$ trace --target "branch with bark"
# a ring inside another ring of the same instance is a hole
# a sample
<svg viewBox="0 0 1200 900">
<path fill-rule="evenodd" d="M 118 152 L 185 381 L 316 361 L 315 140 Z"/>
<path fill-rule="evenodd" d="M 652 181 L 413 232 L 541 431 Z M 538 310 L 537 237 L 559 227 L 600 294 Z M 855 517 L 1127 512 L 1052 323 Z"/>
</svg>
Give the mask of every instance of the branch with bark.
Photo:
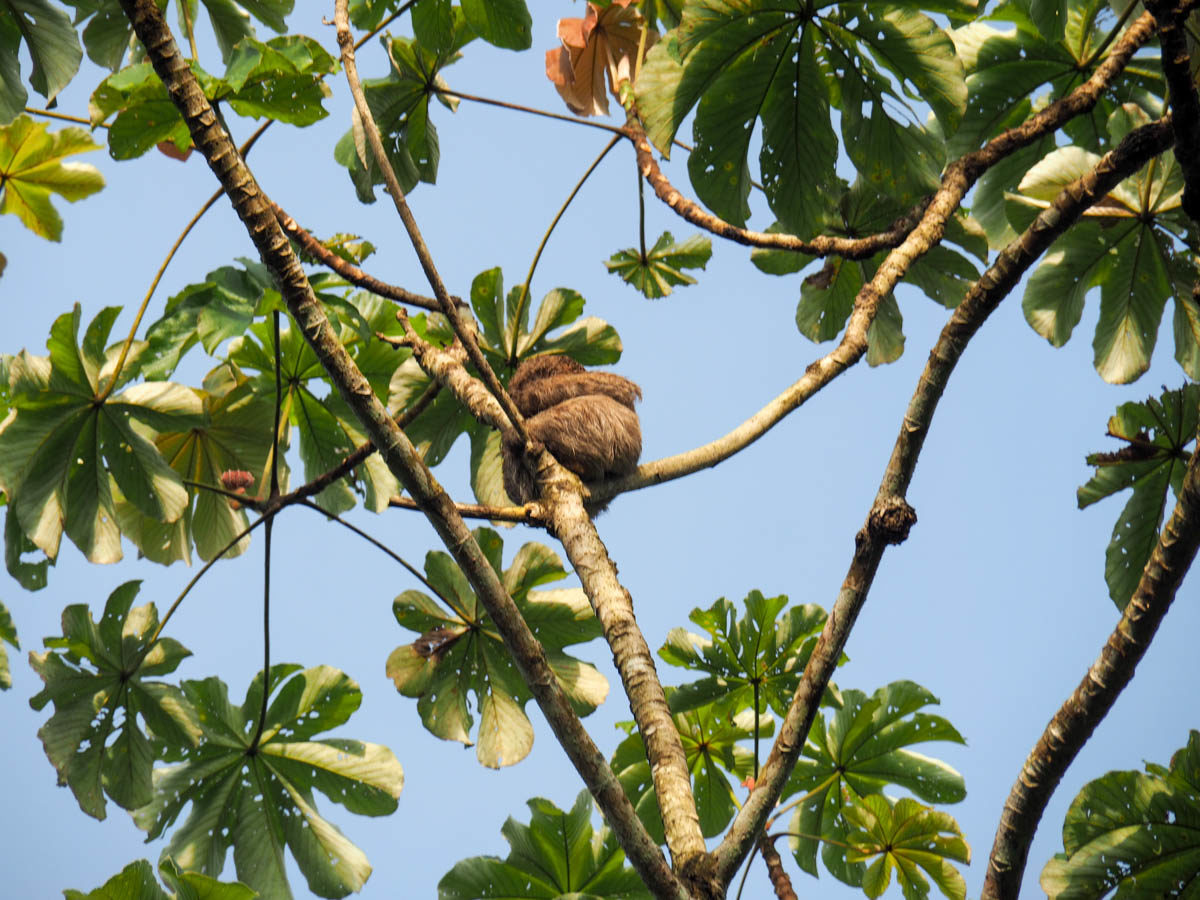
<svg viewBox="0 0 1200 900">
<path fill-rule="evenodd" d="M 715 852 L 723 879 L 732 878 L 775 806 L 808 736 L 820 699 L 867 597 L 886 546 L 903 541 L 916 518 L 904 497 L 942 392 L 967 343 L 1040 255 L 1095 202 L 1171 144 L 1170 121 L 1162 120 L 1132 132 L 1090 172 L 1062 190 L 1053 202 L 999 257 L 970 289 L 945 326 L 934 347 L 912 399 L 866 523 L 856 538 L 856 549 L 844 581 L 767 760 L 748 799 Z"/>
<path fill-rule="evenodd" d="M 575 714 L 543 651 L 449 498 L 384 407 L 337 338 L 268 203 L 178 49 L 154 0 L 122 0 L 122 7 L 171 98 L 187 124 L 194 143 L 221 184 L 260 255 L 278 283 L 290 313 L 343 398 L 361 422 L 391 471 L 398 477 L 423 511 L 483 602 L 553 732 L 592 793 L 639 874 L 658 896 L 685 898 L 687 893 L 638 819 L 615 775 Z"/>
</svg>

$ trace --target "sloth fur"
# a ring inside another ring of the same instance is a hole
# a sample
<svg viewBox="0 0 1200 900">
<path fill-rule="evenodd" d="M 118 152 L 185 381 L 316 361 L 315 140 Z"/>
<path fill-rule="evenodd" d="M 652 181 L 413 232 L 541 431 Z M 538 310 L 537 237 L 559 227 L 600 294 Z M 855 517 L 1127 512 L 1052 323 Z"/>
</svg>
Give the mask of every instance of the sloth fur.
<svg viewBox="0 0 1200 900">
<path fill-rule="evenodd" d="M 508 385 L 509 394 L 525 419 L 530 438 L 545 445 L 561 464 L 587 482 L 627 474 L 635 469 L 641 452 L 640 424 L 633 404 L 641 398 L 641 390 L 633 381 L 611 373 L 589 371 L 568 356 L 541 356 L 522 362 Z M 537 498 L 537 489 L 531 472 L 526 467 L 520 442 L 505 442 L 502 448 L 503 478 L 506 492 L 519 505 Z"/>
</svg>

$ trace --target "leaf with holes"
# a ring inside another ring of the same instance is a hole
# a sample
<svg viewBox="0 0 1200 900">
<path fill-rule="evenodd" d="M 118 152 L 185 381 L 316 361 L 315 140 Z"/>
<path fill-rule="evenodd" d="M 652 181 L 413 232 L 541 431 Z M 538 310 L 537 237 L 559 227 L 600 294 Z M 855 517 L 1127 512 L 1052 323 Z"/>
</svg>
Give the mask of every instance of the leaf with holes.
<svg viewBox="0 0 1200 900">
<path fill-rule="evenodd" d="M 892 784 L 905 789 L 927 802 L 954 803 L 966 796 L 963 776 L 945 763 L 907 749 L 910 745 L 931 741 L 966 742 L 946 718 L 918 711 L 939 701 L 925 689 L 913 682 L 897 681 L 877 690 L 870 698 L 858 690 L 842 691 L 843 706 L 827 720 L 819 712 L 801 757 L 784 790 L 784 796 L 804 795 L 792 818 L 790 831 L 807 836 L 790 838 L 796 861 L 804 871 L 816 875 L 816 854 L 823 841 L 822 858 L 829 871 L 840 880 L 857 887 L 862 885 L 867 866 L 847 855 L 846 838 L 851 824 L 844 814 L 849 805 Z"/>
<path fill-rule="evenodd" d="M 438 599 L 416 590 L 405 591 L 393 602 L 393 611 L 400 625 L 421 635 L 415 642 L 395 648 L 387 660 L 387 672 L 402 695 L 418 698 L 417 710 L 427 730 L 441 738 L 469 744 L 474 719 L 468 707 L 468 695 L 472 693 L 479 718 L 477 757 L 482 764 L 494 768 L 515 764 L 525 757 L 532 747 L 533 728 L 523 708 L 531 696 L 490 617 L 450 555 L 442 552 L 430 552 L 425 559 L 426 585 Z M 523 544 L 508 568 L 502 570 L 503 542 L 496 532 L 482 527 L 472 532 L 535 636 L 540 640 L 550 664 L 579 715 L 589 714 L 605 699 L 609 685 L 595 667 L 563 652 L 562 647 L 599 637 L 600 627 L 581 588 L 533 591 L 533 587 L 566 577 L 559 557 L 540 543 Z"/>
<path fill-rule="evenodd" d="M 767 598 L 755 589 L 744 600 L 745 614 L 737 619 L 735 605 L 722 597 L 706 610 L 694 609 L 688 618 L 707 632 L 707 636 L 690 633 L 682 628 L 672 629 L 658 654 L 668 663 L 705 674 L 702 679 L 679 687 L 672 693 L 671 706 L 673 713 L 691 710 L 713 703 L 729 704 L 735 712 L 748 708 L 763 713 L 769 708 L 782 717 L 785 713 L 826 618 L 824 610 L 812 603 L 788 607 L 787 596 Z"/>
<path fill-rule="evenodd" d="M 848 862 L 865 867 L 861 885 L 865 895 L 873 900 L 887 891 L 894 870 L 906 900 L 924 900 L 929 894 L 931 879 L 942 894 L 952 900 L 966 900 L 966 886 L 961 874 L 951 863 L 970 864 L 970 850 L 955 819 L 944 812 L 928 808 L 907 797 L 893 802 L 879 794 L 872 794 L 847 805 L 844 810 L 845 819 L 854 827 L 846 836 Z"/>
<path fill-rule="evenodd" d="M 1147 773 L 1115 770 L 1085 785 L 1070 806 L 1063 823 L 1064 852 L 1049 861 L 1042 871 L 1040 883 L 1050 898 L 1085 898 L 1120 897 L 1185 897 L 1194 892 L 1200 860 L 1200 733 L 1192 730 L 1187 745 L 1173 755 L 1169 768 L 1147 763 Z"/>
<path fill-rule="evenodd" d="M 1187 384 L 1177 390 L 1166 390 L 1159 397 L 1121 405 L 1108 424 L 1108 434 L 1126 443 L 1119 451 L 1089 454 L 1086 463 L 1096 467 L 1095 475 L 1077 491 L 1078 504 L 1081 509 L 1125 489 L 1132 489 L 1132 494 L 1118 518 L 1106 554 L 1105 576 L 1111 599 L 1122 610 L 1132 596 L 1157 541 L 1161 524 L 1168 510 L 1169 492 L 1179 495 L 1189 453 L 1185 448 L 1195 440 L 1200 414 L 1200 385 Z"/>
<path fill-rule="evenodd" d="M 652 896 L 635 872 L 624 864 L 625 856 L 613 833 L 606 826 L 594 832 L 590 822 L 593 808 L 591 797 L 586 790 L 579 794 L 572 809 L 566 813 L 547 800 L 538 797 L 527 802 L 532 814 L 529 826 L 509 818 L 501 830 L 511 848 L 507 859 L 480 856 L 461 860 L 438 882 L 440 900 L 479 900 L 483 898 L 555 898 L 570 897 L 621 900 L 648 900 Z"/>
<path fill-rule="evenodd" d="M 53 193 L 72 203 L 99 191 L 105 184 L 99 171 L 90 165 L 63 161 L 66 157 L 100 148 L 82 128 L 66 128 L 49 134 L 46 124 L 36 122 L 22 114 L 9 125 L 0 128 L 0 213 L 15 214 L 25 227 L 41 237 L 54 241 L 61 240 L 63 223 L 60 215 L 51 202 Z"/>
<path fill-rule="evenodd" d="M 51 559 L 57 556 L 63 531 L 92 562 L 115 562 L 122 557 L 113 486 L 143 514 L 165 524 L 176 521 L 187 507 L 188 495 L 177 473 L 164 460 L 152 441 L 154 433 L 203 426 L 204 413 L 200 398 L 192 389 L 168 382 L 142 382 L 111 394 L 134 377 L 143 344 L 135 344 L 118 375 L 116 368 L 123 351 L 120 343 L 104 349 L 119 308 L 101 310 L 79 341 L 80 309 L 77 304 L 72 312 L 58 317 L 51 329 L 48 358 L 21 353 L 9 369 L 12 411 L 0 427 L 0 488 L 6 492 L 22 532 Z"/>
<path fill-rule="evenodd" d="M 231 846 L 239 879 L 265 897 L 292 898 L 285 869 L 284 849 L 290 850 L 311 891 L 323 897 L 339 897 L 361 889 L 372 870 L 364 854 L 316 810 L 314 789 L 353 813 L 375 817 L 393 813 L 403 785 L 403 771 L 391 751 L 380 745 L 342 738 L 313 739 L 316 734 L 344 725 L 362 701 L 358 685 L 342 672 L 325 666 L 301 670 L 298 665 L 272 665 L 261 738 L 255 741 L 263 706 L 263 682 L 261 672 L 251 683 L 241 707 L 230 703 L 226 685 L 217 678 L 183 682 L 183 689 L 203 723 L 203 740 L 176 765 L 154 770 L 154 799 L 134 813 L 135 822 L 154 840 L 172 826 L 186 807 L 191 807 L 187 820 L 173 830 L 165 852 L 181 866 L 217 878 Z"/>
<path fill-rule="evenodd" d="M 173 672 L 190 651 L 171 638 L 152 640 L 158 628 L 158 613 L 153 603 L 131 609 L 141 583 L 133 580 L 117 588 L 107 600 L 101 621 L 94 623 L 86 604 L 69 605 L 62 614 L 63 636 L 45 639 L 48 652 L 30 654 L 30 663 L 46 685 L 29 703 L 38 711 L 53 702 L 54 712 L 38 733 L 61 784 L 69 785 L 83 811 L 100 820 L 106 816 L 105 795 L 125 809 L 134 809 L 150 801 L 152 764 L 156 756 L 175 756 L 198 744 L 202 728 L 196 712 L 177 687 L 149 678 Z"/>
<path fill-rule="evenodd" d="M 657 299 L 670 295 L 673 286 L 696 284 L 696 279 L 682 272 L 684 268 L 704 269 L 711 255 L 711 239 L 698 234 L 681 243 L 676 243 L 670 232 L 664 232 L 643 259 L 639 251 L 633 248 L 616 252 L 605 264 L 609 271 L 620 275 L 622 280 L 638 289 L 649 299 Z"/>
</svg>

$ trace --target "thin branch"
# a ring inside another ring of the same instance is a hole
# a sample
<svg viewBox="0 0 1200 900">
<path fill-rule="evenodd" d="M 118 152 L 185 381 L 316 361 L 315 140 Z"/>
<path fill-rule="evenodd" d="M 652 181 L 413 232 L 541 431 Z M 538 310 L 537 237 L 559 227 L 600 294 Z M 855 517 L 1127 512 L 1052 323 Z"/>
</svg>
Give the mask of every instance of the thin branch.
<svg viewBox="0 0 1200 900">
<path fill-rule="evenodd" d="M 166 270 L 184 241 L 199 221 L 224 193 L 218 190 L 210 197 L 187 223 L 162 262 L 144 296 L 119 355 L 108 384 L 101 393 L 97 401 L 102 402 L 109 397 L 117 384 L 128 354 L 149 304 Z M 244 155 L 248 153 L 270 124 L 269 120 L 255 130 L 242 145 L 239 151 Z"/>
<path fill-rule="evenodd" d="M 590 119 L 585 119 L 547 111 L 510 102 L 473 95 L 449 89 L 435 84 L 429 88 L 440 96 L 446 96 L 542 117 L 611 132 L 620 135 L 624 133 L 622 129 L 607 123 Z"/>
<path fill-rule="evenodd" d="M 822 695 L 856 619 L 863 607 L 886 546 L 903 541 L 917 518 L 904 497 L 943 389 L 968 342 L 1037 258 L 1097 200 L 1171 144 L 1170 122 L 1162 120 L 1132 132 L 1089 173 L 1068 185 L 1026 231 L 1000 253 L 994 264 L 972 285 L 948 321 L 934 347 L 913 396 L 867 521 L 856 537 L 855 552 L 847 574 L 754 789 L 715 852 L 723 879 L 728 883 L 772 812 L 805 742 Z"/>
<path fill-rule="evenodd" d="M 108 124 L 104 123 L 98 123 L 94 126 L 90 119 L 84 118 L 62 113 L 47 109 L 39 109 L 26 106 L 22 111 L 28 114 L 40 116 L 90 127 L 96 127 L 109 128 Z"/>
<path fill-rule="evenodd" d="M 263 680 L 262 701 L 255 733 L 246 752 L 249 757 L 256 754 L 263 733 L 267 713 L 270 679 L 270 585 L 272 536 L 274 515 L 266 519 L 264 534 L 263 614 Z"/>
<path fill-rule="evenodd" d="M 618 134 L 612 138 L 577 182 L 568 196 L 560 207 L 540 241 L 521 289 L 517 307 L 510 315 L 510 341 L 511 345 L 510 362 L 514 362 L 517 349 L 516 339 L 525 305 L 528 301 L 530 288 L 534 274 L 543 252 L 557 225 L 581 189 L 603 160 L 621 139 L 622 135 Z"/>
<path fill-rule="evenodd" d="M 500 507 L 478 504 L 456 503 L 455 508 L 459 515 L 464 518 L 511 522 L 528 525 L 532 527 L 544 527 L 545 521 L 532 506 L 516 506 Z M 390 507 L 420 511 L 420 506 L 408 497 L 394 497 L 389 500 Z"/>
<path fill-rule="evenodd" d="M 270 270 L 297 325 L 344 400 L 359 419 L 388 466 L 421 507 L 493 619 L 519 671 L 555 734 L 586 784 L 640 876 L 657 896 L 687 900 L 687 891 L 671 871 L 653 839 L 647 833 L 605 757 L 581 723 L 538 642 L 451 501 L 405 435 L 394 422 L 334 332 L 287 239 L 248 168 L 236 150 L 172 38 L 155 0 L 121 0 L 122 8 L 129 17 L 171 99 L 181 113 L 196 146 L 223 187 L 266 266 Z"/>
<path fill-rule="evenodd" d="M 436 299 L 416 294 L 405 289 L 382 281 L 367 273 L 359 267 L 331 251 L 300 225 L 276 203 L 272 201 L 271 207 L 282 228 L 310 255 L 352 284 L 397 302 L 437 312 L 440 308 Z"/>
<path fill-rule="evenodd" d="M 350 30 L 347 9 L 347 0 L 335 0 L 335 23 L 343 68 L 367 142 L 384 179 L 387 190 L 409 237 L 420 264 L 444 314 L 480 375 L 483 382 L 500 404 L 513 428 L 523 443 L 528 441 L 521 415 L 485 358 L 475 339 L 473 324 L 469 327 L 460 314 L 458 307 L 449 295 L 407 202 L 405 194 L 391 165 L 358 76 L 354 44 Z"/>
</svg>

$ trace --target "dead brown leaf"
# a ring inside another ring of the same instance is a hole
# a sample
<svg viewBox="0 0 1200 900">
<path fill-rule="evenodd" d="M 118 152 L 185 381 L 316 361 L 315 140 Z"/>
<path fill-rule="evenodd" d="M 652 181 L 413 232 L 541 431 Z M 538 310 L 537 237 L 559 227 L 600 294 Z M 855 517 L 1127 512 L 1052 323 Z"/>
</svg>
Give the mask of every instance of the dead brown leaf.
<svg viewBox="0 0 1200 900">
<path fill-rule="evenodd" d="M 602 9 L 589 2 L 585 18 L 560 18 L 558 25 L 559 48 L 547 51 L 546 58 L 547 75 L 570 110 L 580 116 L 607 115 L 609 111 L 605 80 L 613 95 L 619 97 L 620 84 L 633 80 L 635 62 L 644 27 L 644 19 L 636 8 L 631 7 L 633 0 L 614 0 L 611 5 Z M 657 40 L 657 33 L 650 29 L 646 34 L 645 51 Z"/>
</svg>

